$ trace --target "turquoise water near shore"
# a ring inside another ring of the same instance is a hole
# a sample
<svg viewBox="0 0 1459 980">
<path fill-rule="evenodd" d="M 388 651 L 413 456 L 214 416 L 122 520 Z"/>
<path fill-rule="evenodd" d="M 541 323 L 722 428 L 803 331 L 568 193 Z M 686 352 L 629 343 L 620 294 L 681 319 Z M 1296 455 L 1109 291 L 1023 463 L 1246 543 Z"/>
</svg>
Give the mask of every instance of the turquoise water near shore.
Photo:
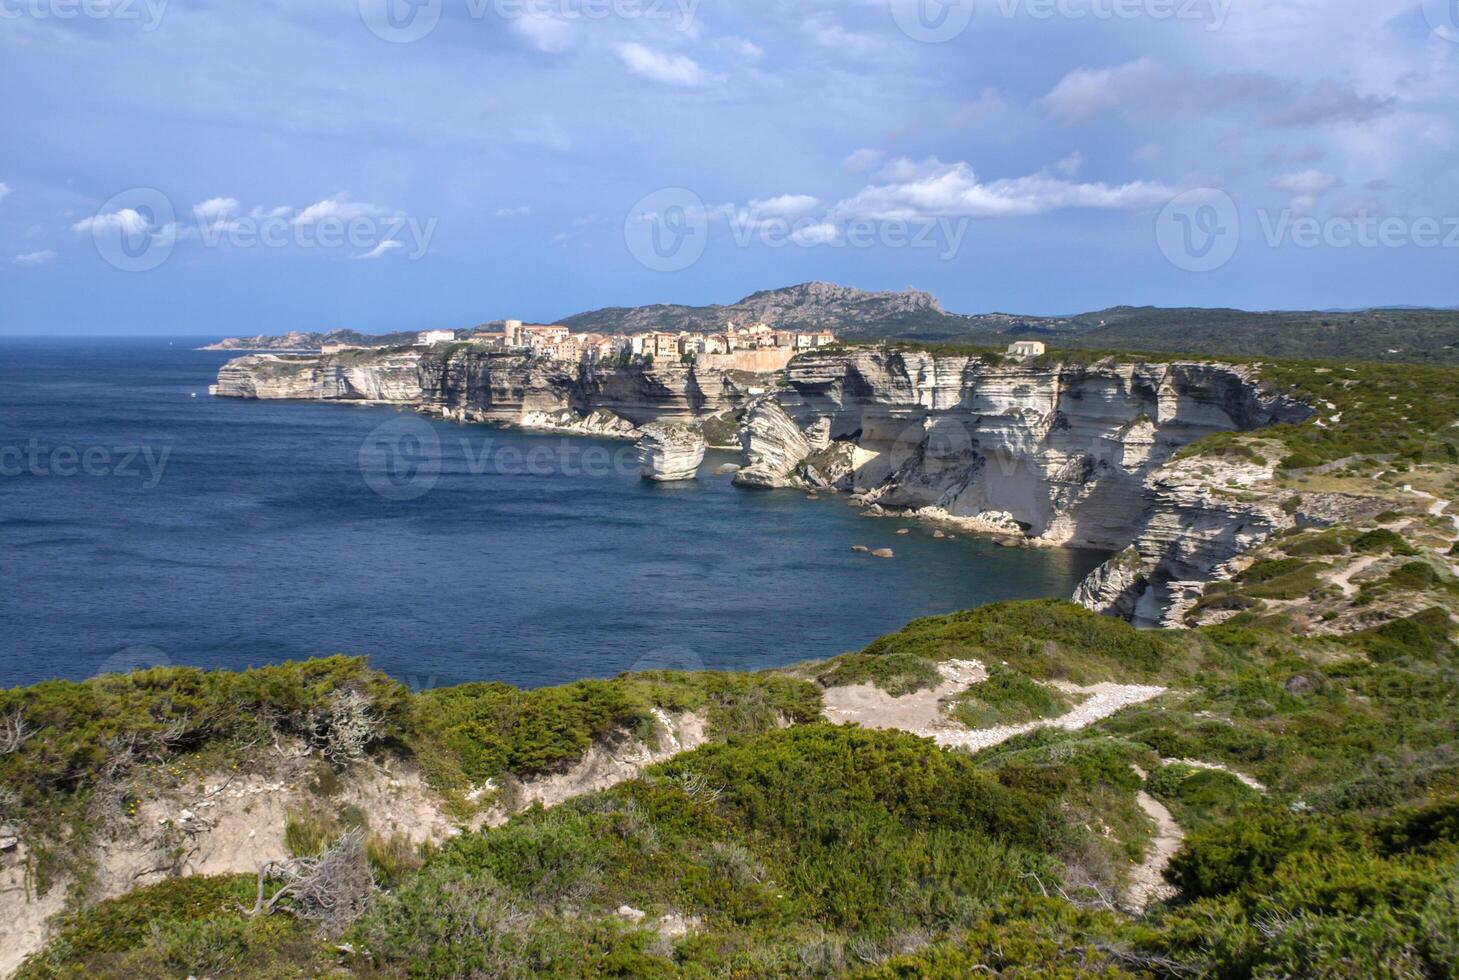
<svg viewBox="0 0 1459 980">
<path fill-rule="evenodd" d="M 533 686 L 654 667 L 742 670 L 778 666 L 853 650 L 913 619 L 1006 599 L 1067 595 L 1104 556 L 1091 552 L 1009 550 L 970 536 L 942 542 L 910 522 L 865 519 L 840 497 L 738 490 L 713 470 L 734 456 L 712 453 L 698 482 L 658 486 L 639 480 L 629 445 L 429 421 L 392 408 L 214 399 L 206 391 L 228 354 L 192 350 L 196 339 L 0 341 L 0 687 L 168 662 L 229 669 L 335 653 L 368 654 L 373 664 L 418 687 L 488 679 Z M 857 544 L 897 550 L 892 562 L 851 553 Z"/>
</svg>

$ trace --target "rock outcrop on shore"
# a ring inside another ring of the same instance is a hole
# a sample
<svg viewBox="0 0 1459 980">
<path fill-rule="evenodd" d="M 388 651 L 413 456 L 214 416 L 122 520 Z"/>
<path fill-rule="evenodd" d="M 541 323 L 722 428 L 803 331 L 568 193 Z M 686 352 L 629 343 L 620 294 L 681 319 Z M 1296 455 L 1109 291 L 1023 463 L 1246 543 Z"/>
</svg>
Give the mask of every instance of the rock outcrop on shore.
<svg viewBox="0 0 1459 980">
<path fill-rule="evenodd" d="M 706 454 L 706 442 L 702 432 L 689 426 L 665 423 L 652 423 L 643 427 L 638 447 L 639 458 L 644 479 L 656 482 L 675 482 L 695 479 Z"/>
<path fill-rule="evenodd" d="M 724 420 L 741 415 L 740 444 L 746 464 L 733 478 L 740 487 L 848 491 L 880 513 L 911 513 L 1041 546 L 1099 549 L 1121 553 L 1081 587 L 1078 599 L 1091 608 L 1151 625 L 1171 622 L 1224 563 L 1292 522 L 1258 490 L 1272 472 L 1247 472 L 1251 465 L 1204 458 L 1198 466 L 1176 458 L 1180 448 L 1215 432 L 1252 430 L 1309 417 L 1309 407 L 1263 388 L 1246 368 L 1209 362 L 1027 359 L 860 348 L 806 352 L 791 363 L 781 390 L 763 394 L 743 375 L 680 364 L 576 364 L 461 345 L 453 348 L 360 352 L 315 356 L 262 355 L 237 359 L 221 369 L 214 394 L 239 397 L 377 401 L 411 404 L 447 418 L 637 439 L 651 422 L 723 428 Z M 686 473 L 694 453 L 652 439 L 646 446 L 646 475 Z"/>
<path fill-rule="evenodd" d="M 779 488 L 797 486 L 799 481 L 792 479 L 792 472 L 812 451 L 811 443 L 774 397 L 755 401 L 747 412 L 741 431 L 741 446 L 747 464 L 734 475 L 736 485 L 760 488 Z"/>
</svg>

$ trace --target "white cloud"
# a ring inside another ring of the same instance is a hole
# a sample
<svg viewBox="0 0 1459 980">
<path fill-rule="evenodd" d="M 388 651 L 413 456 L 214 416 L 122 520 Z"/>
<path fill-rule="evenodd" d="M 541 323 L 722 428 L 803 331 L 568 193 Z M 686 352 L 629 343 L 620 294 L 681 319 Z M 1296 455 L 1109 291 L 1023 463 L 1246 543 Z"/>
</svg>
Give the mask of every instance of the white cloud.
<svg viewBox="0 0 1459 980">
<path fill-rule="evenodd" d="M 1290 103 L 1269 116 L 1265 121 L 1274 126 L 1303 127 L 1337 123 L 1364 123 L 1386 114 L 1394 107 L 1396 100 L 1391 97 L 1359 94 L 1350 87 L 1325 79 L 1295 96 Z"/>
<path fill-rule="evenodd" d="M 1053 165 L 1052 171 L 1060 176 L 1068 178 L 1076 177 L 1081 171 L 1085 161 L 1082 153 L 1076 151 Z"/>
<path fill-rule="evenodd" d="M 34 252 L 16 255 L 13 260 L 14 264 L 22 266 L 37 266 L 49 263 L 57 258 L 57 254 L 54 250 L 47 249 Z"/>
<path fill-rule="evenodd" d="M 537 50 L 546 53 L 557 53 L 567 50 L 575 42 L 576 32 L 573 24 L 565 20 L 542 13 L 530 12 L 511 20 L 511 29 Z"/>
<path fill-rule="evenodd" d="M 304 208 L 293 220 L 294 224 L 299 225 L 315 224 L 326 220 L 349 221 L 363 218 L 378 217 L 388 213 L 387 209 L 370 203 L 349 201 L 344 195 L 324 200 Z"/>
<path fill-rule="evenodd" d="M 815 44 L 826 49 L 864 59 L 880 57 L 888 48 L 883 41 L 876 37 L 847 30 L 826 14 L 817 14 L 806 18 L 802 25 L 805 32 Z"/>
<path fill-rule="evenodd" d="M 865 173 L 875 169 L 880 164 L 883 155 L 881 151 L 875 149 L 865 148 L 853 152 L 844 159 L 844 168 L 851 173 Z"/>
<path fill-rule="evenodd" d="M 72 227 L 75 233 L 82 234 L 104 231 L 116 230 L 129 235 L 138 235 L 148 232 L 151 228 L 150 221 L 136 210 L 128 208 L 116 212 L 89 217 L 75 223 Z"/>
<path fill-rule="evenodd" d="M 1101 69 L 1078 68 L 1067 73 L 1037 104 L 1053 117 L 1072 123 L 1086 122 L 1109 110 L 1193 121 L 1200 115 L 1221 108 L 1246 106 L 1244 117 L 1249 123 L 1253 108 L 1267 107 L 1259 122 L 1270 127 L 1308 127 L 1324 124 L 1368 122 L 1391 111 L 1397 102 L 1393 97 L 1360 94 L 1349 85 L 1326 79 L 1304 83 L 1261 72 L 1225 72 L 1202 74 L 1168 68 L 1147 55 L 1132 62 Z"/>
<path fill-rule="evenodd" d="M 1106 110 L 1123 107 L 1128 103 L 1149 98 L 1163 83 L 1163 69 L 1149 56 L 1123 65 L 1101 69 L 1077 69 L 1068 73 L 1039 103 L 1051 114 L 1067 121 L 1084 121 Z"/>
<path fill-rule="evenodd" d="M 194 206 L 194 211 L 197 216 L 206 220 L 223 217 L 233 213 L 240 207 L 240 203 L 237 199 L 225 197 L 214 197 Z"/>
<path fill-rule="evenodd" d="M 401 242 L 387 239 L 381 242 L 377 245 L 370 252 L 355 256 L 356 259 L 363 260 L 373 260 L 381 258 L 390 251 L 404 247 Z"/>
<path fill-rule="evenodd" d="M 519 206 L 521 207 L 501 208 L 496 211 L 495 216 L 499 219 L 508 219 L 512 218 L 525 217 L 531 215 L 531 209 L 527 206 Z"/>
<path fill-rule="evenodd" d="M 1177 193 L 1163 184 L 1141 181 L 1112 186 L 1104 183 L 1078 183 L 1043 174 L 985 182 L 978 179 L 971 167 L 963 162 L 945 164 L 935 158 L 920 163 L 905 159 L 897 160 L 878 176 L 885 183 L 870 185 L 832 210 L 838 218 L 862 217 L 877 220 L 916 220 L 940 217 L 1009 217 L 1034 215 L 1067 208 L 1106 209 L 1137 209 L 1167 202 Z"/>
<path fill-rule="evenodd" d="M 656 52 L 639 43 L 628 43 L 619 46 L 618 53 L 625 66 L 632 72 L 647 79 L 678 86 L 697 87 L 708 83 L 710 76 L 692 59 L 686 56 Z"/>
<path fill-rule="evenodd" d="M 1271 185 L 1274 189 L 1300 196 L 1311 197 L 1319 196 L 1340 186 L 1342 182 L 1339 177 L 1312 168 L 1304 171 L 1282 175 L 1272 181 Z"/>
<path fill-rule="evenodd" d="M 824 222 L 813 225 L 797 227 L 792 231 L 791 238 L 798 245 L 809 247 L 819 245 L 829 244 L 839 239 L 840 232 L 837 226 L 831 222 Z"/>
<path fill-rule="evenodd" d="M 0 182 L 0 201 L 3 201 L 11 192 L 11 188 L 5 182 Z"/>
<path fill-rule="evenodd" d="M 794 217 L 803 215 L 817 207 L 820 203 L 818 198 L 808 195 L 787 194 L 763 200 L 751 200 L 750 209 L 758 215 L 768 217 Z"/>
<path fill-rule="evenodd" d="M 218 197 L 207 200 L 194 206 L 193 211 L 198 228 L 206 227 L 211 233 L 223 234 L 231 232 L 242 227 L 242 222 L 235 216 L 240 206 L 240 202 L 233 198 Z M 188 232 L 195 232 L 199 229 L 188 229 Z"/>
<path fill-rule="evenodd" d="M 718 44 L 736 57 L 745 62 L 754 64 L 763 60 L 766 52 L 757 44 L 747 39 L 733 36 L 726 36 L 718 39 Z"/>
<path fill-rule="evenodd" d="M 240 206 L 240 202 L 233 198 L 217 197 L 205 201 L 194 206 L 193 210 L 198 219 L 210 223 L 222 220 L 232 215 Z"/>
</svg>

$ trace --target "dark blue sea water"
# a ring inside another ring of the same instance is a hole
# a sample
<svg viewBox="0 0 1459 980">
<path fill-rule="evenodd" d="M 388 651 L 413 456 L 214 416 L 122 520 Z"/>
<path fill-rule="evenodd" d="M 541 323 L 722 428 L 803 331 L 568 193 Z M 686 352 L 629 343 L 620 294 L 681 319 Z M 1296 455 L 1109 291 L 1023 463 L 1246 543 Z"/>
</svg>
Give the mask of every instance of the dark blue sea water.
<svg viewBox="0 0 1459 980">
<path fill-rule="evenodd" d="M 657 486 L 639 480 L 626 445 L 425 421 L 390 408 L 213 399 L 206 391 L 227 354 L 192 351 L 195 340 L 150 340 L 0 341 L 0 687 L 165 662 L 231 668 L 337 653 L 367 654 L 376 666 L 419 686 L 495 678 L 530 687 L 654 666 L 753 669 L 836 655 L 918 618 L 1002 599 L 1067 595 L 1102 556 L 1090 553 L 1003 550 L 983 540 L 934 541 L 924 529 L 898 538 L 899 521 L 865 519 L 835 496 L 810 503 L 801 493 L 739 491 L 711 469 L 733 457 L 714 456 L 695 484 Z M 896 548 L 894 562 L 851 553 L 853 544 Z"/>
</svg>

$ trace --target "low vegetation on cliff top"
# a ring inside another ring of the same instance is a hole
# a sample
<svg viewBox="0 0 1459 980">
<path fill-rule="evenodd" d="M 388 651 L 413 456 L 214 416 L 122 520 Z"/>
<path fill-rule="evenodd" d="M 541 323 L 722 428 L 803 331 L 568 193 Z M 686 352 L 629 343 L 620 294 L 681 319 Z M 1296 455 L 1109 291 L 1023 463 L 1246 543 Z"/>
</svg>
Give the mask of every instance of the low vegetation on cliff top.
<svg viewBox="0 0 1459 980">
<path fill-rule="evenodd" d="M 1362 455 L 1395 460 L 1401 465 L 1459 462 L 1459 367 L 1410 364 L 1398 369 L 1382 363 L 1283 359 L 1258 361 L 1253 365 L 1257 379 L 1273 389 L 1291 395 L 1314 409 L 1316 414 L 1300 425 L 1287 424 L 1261 429 L 1259 434 L 1219 434 L 1190 445 L 1181 454 L 1189 456 L 1211 451 L 1227 451 L 1257 439 L 1283 446 L 1282 459 L 1272 459 L 1291 471 L 1314 467 Z M 1252 363 L 1246 358 L 1107 350 L 1058 349 L 1028 363 L 1034 366 L 1089 365 L 1103 361 L 1160 363 L 1181 360 L 1210 360 L 1239 364 Z M 894 341 L 886 344 L 888 350 L 977 357 L 994 367 L 1006 362 L 1002 347 Z"/>
<path fill-rule="evenodd" d="M 227 675 L 175 669 L 3 692 L 0 716 L 19 722 L 23 743 L 0 760 L 28 839 L 51 826 L 60 843 L 86 826 L 58 813 L 91 814 L 106 785 L 126 784 L 113 755 L 130 744 L 132 775 L 156 776 L 159 760 L 204 767 L 247 762 L 258 739 L 296 738 L 338 758 L 340 778 L 386 754 L 414 755 L 448 793 L 490 778 L 558 769 L 613 725 L 652 735 L 654 712 L 704 711 L 727 742 L 677 757 L 620 786 L 416 853 L 362 856 L 375 883 L 342 927 L 321 931 L 303 898 L 285 893 L 274 915 L 254 915 L 254 877 L 171 880 L 88 910 L 80 893 L 55 940 L 23 969 L 22 977 L 237 976 L 961 976 L 990 970 L 1019 975 L 1197 976 L 1300 975 L 1445 976 L 1459 968 L 1459 741 L 1452 730 L 1459 694 L 1451 623 L 1421 617 L 1384 635 L 1313 638 L 1231 624 L 1185 632 L 1145 633 L 1058 601 L 1001 605 L 917 622 L 844 659 L 791 673 L 919 688 L 943 659 L 983 660 L 1002 678 L 992 708 L 1046 713 L 1028 698 L 1031 679 L 1158 681 L 1171 693 L 1080 732 L 1038 730 L 976 755 L 941 750 L 921 738 L 820 725 L 817 686 L 789 675 L 648 675 L 533 692 L 482 684 L 415 695 L 353 660 L 338 659 Z M 1164 802 L 1191 833 L 1167 873 L 1177 896 L 1139 916 L 1121 909 L 1118 896 L 1152 832 L 1135 799 L 1142 788 Z M 297 853 L 322 854 L 349 837 L 351 817 L 290 827 Z M 351 717 L 340 691 L 363 694 L 371 738 L 348 744 Z M 265 881 L 265 900 L 288 884 Z"/>
</svg>

